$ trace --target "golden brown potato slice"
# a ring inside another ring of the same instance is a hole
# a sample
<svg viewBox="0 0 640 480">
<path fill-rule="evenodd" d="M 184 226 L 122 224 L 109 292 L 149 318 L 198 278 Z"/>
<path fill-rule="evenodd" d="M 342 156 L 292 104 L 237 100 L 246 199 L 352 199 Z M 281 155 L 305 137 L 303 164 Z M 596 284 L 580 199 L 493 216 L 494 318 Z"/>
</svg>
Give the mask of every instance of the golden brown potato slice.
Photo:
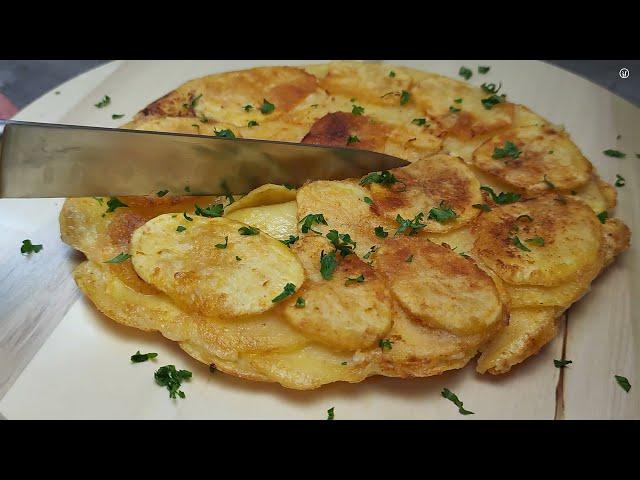
<svg viewBox="0 0 640 480">
<path fill-rule="evenodd" d="M 334 255 L 337 265 L 329 280 L 318 275 L 321 268 L 321 253 L 330 254 L 334 249 L 325 238 L 307 236 L 294 244 L 294 250 L 304 266 L 308 280 L 303 288 L 290 298 L 283 307 L 283 315 L 293 325 L 309 337 L 331 347 L 343 350 L 358 350 L 374 346 L 391 327 L 391 297 L 381 276 L 353 253 L 343 257 L 338 253 Z M 304 303 L 299 302 L 300 297 Z"/>
<path fill-rule="evenodd" d="M 571 192 L 575 198 L 584 202 L 592 208 L 596 214 L 615 208 L 617 193 L 614 187 L 603 181 L 594 173 L 588 182 L 582 186 Z"/>
<path fill-rule="evenodd" d="M 283 185 L 270 184 L 266 184 L 253 190 L 241 198 L 235 201 L 230 205 L 226 206 L 224 211 L 225 217 L 237 210 L 250 207 L 254 207 L 285 203 L 295 200 L 297 191 L 295 188 L 289 188 Z"/>
<path fill-rule="evenodd" d="M 473 154 L 473 163 L 481 170 L 497 177 L 516 187 L 535 193 L 545 192 L 551 189 L 570 190 L 575 189 L 586 183 L 591 176 L 592 166 L 566 134 L 548 126 L 530 126 L 512 129 L 494 136 L 479 147 Z"/>
<path fill-rule="evenodd" d="M 607 219 L 603 226 L 604 250 L 604 267 L 608 266 L 615 258 L 618 255 L 626 250 L 630 247 L 630 242 L 631 232 L 628 226 L 623 223 L 620 219 L 614 218 Z"/>
<path fill-rule="evenodd" d="M 477 223 L 477 237 L 473 251 L 478 258 L 506 282 L 518 285 L 554 286 L 573 279 L 590 264 L 597 261 L 602 240 L 601 225 L 591 209 L 583 203 L 566 196 L 550 194 L 530 200 L 496 207 L 491 211 L 480 216 Z"/>
<path fill-rule="evenodd" d="M 284 203 L 238 209 L 229 214 L 225 214 L 225 218 L 229 218 L 258 228 L 269 235 L 279 240 L 285 240 L 297 233 L 297 205 L 294 200 Z"/>
<path fill-rule="evenodd" d="M 245 224 L 224 218 L 209 218 L 194 216 L 191 221 L 167 214 L 154 218 L 135 231 L 132 237 L 131 252 L 134 267 L 141 278 L 155 286 L 185 307 L 209 316 L 230 317 L 257 314 L 272 308 L 275 304 L 273 300 L 283 292 L 288 284 L 293 284 L 294 289 L 300 288 L 304 280 L 303 268 L 290 250 L 280 242 L 263 232 L 252 233 Z"/>
<path fill-rule="evenodd" d="M 435 155 L 391 171 L 398 181 L 390 185 L 371 183 L 370 188 L 373 201 L 372 210 L 377 214 L 384 217 L 391 222 L 395 222 L 398 215 L 405 219 L 413 219 L 417 214 L 423 213 L 422 223 L 426 224 L 425 232 L 444 232 L 458 228 L 475 218 L 480 211 L 472 206 L 482 202 L 482 198 L 479 183 L 469 168 L 460 159 L 446 155 Z M 448 211 L 452 209 L 454 214 Z"/>
<path fill-rule="evenodd" d="M 449 248 L 438 245 L 422 237 L 396 237 L 384 243 L 376 253 L 375 266 L 383 273 L 394 296 L 409 313 L 429 327 L 441 329 L 458 334 L 474 334 L 486 331 L 504 318 L 505 312 L 498 290 L 492 279 L 471 260 L 452 252 Z"/>
<path fill-rule="evenodd" d="M 509 325 L 500 332 L 496 336 L 486 347 L 482 348 L 482 354 L 479 358 L 476 369 L 480 373 L 500 374 L 508 372 L 512 367 L 538 352 L 543 346 L 554 338 L 557 332 L 556 318 L 558 314 L 557 310 L 553 308 L 533 308 L 529 309 L 516 309 L 512 311 L 509 321 Z"/>
</svg>

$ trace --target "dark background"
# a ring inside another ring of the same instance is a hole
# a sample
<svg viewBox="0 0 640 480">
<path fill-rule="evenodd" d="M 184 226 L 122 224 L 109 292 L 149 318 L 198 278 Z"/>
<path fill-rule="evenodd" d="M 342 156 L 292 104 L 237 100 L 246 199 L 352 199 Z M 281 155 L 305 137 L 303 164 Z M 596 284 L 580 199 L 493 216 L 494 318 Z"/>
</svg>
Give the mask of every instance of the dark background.
<svg viewBox="0 0 640 480">
<path fill-rule="evenodd" d="M 34 100 L 56 86 L 90 69 L 107 62 L 103 60 L 0 60 L 0 93 L 4 94 L 18 109 L 22 109 Z M 603 87 L 635 104 L 640 107 L 640 61 L 608 60 L 554 60 L 547 62 L 577 74 Z M 630 75 L 626 80 L 619 77 L 619 70 L 624 67 L 629 68 Z"/>
</svg>

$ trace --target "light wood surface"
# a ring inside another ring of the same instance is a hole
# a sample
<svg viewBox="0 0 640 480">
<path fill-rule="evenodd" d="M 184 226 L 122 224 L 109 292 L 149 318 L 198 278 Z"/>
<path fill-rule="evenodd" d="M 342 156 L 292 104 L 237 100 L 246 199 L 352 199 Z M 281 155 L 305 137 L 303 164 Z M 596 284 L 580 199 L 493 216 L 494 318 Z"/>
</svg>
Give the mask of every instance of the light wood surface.
<svg viewBox="0 0 640 480">
<path fill-rule="evenodd" d="M 428 379 L 404 380 L 377 378 L 355 385 L 332 385 L 314 392 L 293 392 L 277 386 L 251 383 L 220 374 L 213 375 L 159 335 L 147 334 L 122 327 L 98 314 L 88 301 L 79 298 L 69 274 L 79 257 L 58 240 L 57 214 L 61 200 L 0 201 L 0 224 L 4 234 L 0 240 L 0 288 L 4 295 L 0 307 L 0 398 L 0 412 L 8 418 L 326 418 L 326 410 L 335 405 L 337 418 L 640 418 L 639 372 L 640 306 L 637 298 L 640 262 L 635 245 L 593 284 L 592 292 L 571 308 L 560 335 L 539 354 L 503 377 L 477 376 L 471 364 L 463 370 Z M 619 172 L 628 182 L 619 192 L 617 213 L 636 233 L 640 229 L 639 161 L 633 153 L 640 152 L 640 110 L 594 84 L 542 62 L 462 61 L 384 61 L 391 64 L 403 64 L 455 77 L 460 66 L 492 65 L 491 75 L 471 82 L 502 81 L 511 101 L 523 103 L 555 123 L 564 124 L 578 145 L 608 182 Z M 154 61 L 150 62 L 115 62 L 88 74 L 78 85 L 68 82 L 66 103 L 51 92 L 23 112 L 19 119 L 116 127 L 141 108 L 189 78 L 261 64 L 301 64 L 287 61 L 197 62 Z M 153 368 L 168 363 L 194 371 L 194 377 L 185 389 L 189 399 L 179 402 L 168 401 L 164 391 L 153 385 Z M 161 363 L 131 367 L 127 357 L 144 347 L 160 353 Z M 455 392 L 476 415 L 464 417 L 438 394 L 444 386 Z M 45 245 L 44 251 L 27 259 L 18 253 L 23 237 Z M 614 374 L 627 376 L 633 386 L 628 395 L 615 383 Z M 110 95 L 113 103 L 107 112 L 92 107 L 105 93 Z M 626 159 L 607 158 L 600 153 L 610 147 L 629 153 Z M 564 370 L 554 369 L 552 360 L 563 355 L 574 363 Z M 126 117 L 113 122 L 110 113 L 124 113 Z"/>
</svg>

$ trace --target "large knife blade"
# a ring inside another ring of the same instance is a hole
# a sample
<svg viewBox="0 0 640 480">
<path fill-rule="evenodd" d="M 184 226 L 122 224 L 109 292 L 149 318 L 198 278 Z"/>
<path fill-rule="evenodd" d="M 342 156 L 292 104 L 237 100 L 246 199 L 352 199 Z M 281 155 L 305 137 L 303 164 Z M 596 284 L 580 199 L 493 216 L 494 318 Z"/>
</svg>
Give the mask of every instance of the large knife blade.
<svg viewBox="0 0 640 480">
<path fill-rule="evenodd" d="M 266 183 L 301 185 L 308 180 L 333 180 L 360 177 L 370 172 L 385 170 L 406 165 L 407 161 L 389 155 L 357 149 L 249 139 L 234 139 L 207 136 L 68 125 L 11 121 L 5 121 L 0 148 L 0 197 L 23 198 L 128 195 L 148 195 L 164 189 L 176 194 L 184 194 L 186 186 L 195 195 L 243 194 Z"/>
</svg>

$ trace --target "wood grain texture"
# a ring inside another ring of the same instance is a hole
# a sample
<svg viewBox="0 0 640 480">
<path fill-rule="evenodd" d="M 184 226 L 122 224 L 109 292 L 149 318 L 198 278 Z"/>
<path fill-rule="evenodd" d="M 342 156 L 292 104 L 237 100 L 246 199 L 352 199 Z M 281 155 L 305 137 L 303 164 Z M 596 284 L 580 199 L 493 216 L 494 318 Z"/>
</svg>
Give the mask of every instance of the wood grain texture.
<svg viewBox="0 0 640 480">
<path fill-rule="evenodd" d="M 291 392 L 274 385 L 255 384 L 223 375 L 211 376 L 205 368 L 182 353 L 176 345 L 156 335 L 145 334 L 111 323 L 84 299 L 79 299 L 0 403 L 0 412 L 10 418 L 325 418 L 327 409 L 335 405 L 337 418 L 640 418 L 640 398 L 638 394 L 640 305 L 637 296 L 640 285 L 640 257 L 632 238 L 632 249 L 621 256 L 593 285 L 592 292 L 571 308 L 566 326 L 562 321 L 560 335 L 537 355 L 502 377 L 478 376 L 470 367 L 433 378 L 409 380 L 375 378 L 356 385 L 337 384 L 312 392 Z M 525 104 L 555 123 L 564 124 L 576 143 L 608 182 L 619 172 L 627 179 L 627 185 L 619 191 L 618 214 L 636 233 L 640 227 L 640 163 L 633 154 L 640 151 L 640 110 L 606 91 L 574 75 L 539 62 L 463 61 L 386 61 L 457 77 L 459 66 L 492 65 L 489 76 L 474 75 L 472 83 L 502 81 L 511 101 Z M 109 127 L 126 120 L 148 103 L 188 79 L 208 73 L 248 67 L 257 64 L 309 63 L 305 62 L 173 62 L 156 61 L 150 62 L 120 62 L 110 76 L 74 104 L 65 106 L 63 121 Z M 5 332 L 5 319 L 0 320 L 0 347 L 4 348 L 4 338 L 11 339 L 12 352 L 32 353 L 39 349 L 28 342 L 35 338 L 43 340 L 47 330 L 32 312 L 47 312 L 53 298 L 35 297 L 12 290 L 16 306 L 24 299 L 33 306 L 21 309 Z M 153 365 L 132 368 L 127 358 L 139 348 L 149 348 L 159 352 L 163 361 L 194 371 L 185 402 L 169 402 L 164 392 L 153 385 Z M 458 394 L 475 416 L 463 417 L 439 393 L 445 386 Z M 71 363 L 75 366 L 68 379 L 76 386 L 71 394 L 54 382 L 42 381 Z M 42 218 L 29 227 L 29 233 L 47 228 L 53 245 L 58 234 L 57 224 Z M 29 355 L 22 355 L 20 362 L 8 354 L 0 360 L 8 363 L 0 373 L 14 369 L 9 375 L 13 380 Z M 0 201 L 0 225 L 8 229 L 17 216 Z M 627 395 L 615 382 L 613 374 L 627 375 L 633 387 Z M 107 112 L 92 106 L 106 93 L 112 97 L 113 108 Z M 627 159 L 612 159 L 600 153 L 609 147 L 628 152 Z M 18 250 L 22 233 L 0 242 L 1 246 Z M 14 260 L 0 259 L 3 273 L 7 261 L 15 262 L 10 277 L 23 278 L 15 271 L 25 266 Z M 554 368 L 552 360 L 562 358 L 574 361 L 564 370 Z M 59 280 L 68 273 L 75 259 L 67 257 L 67 265 L 57 264 L 61 271 Z M 117 122 L 111 121 L 111 110 L 128 115 Z M 32 276 L 42 272 L 33 261 Z M 105 386 L 117 382 L 121 387 L 116 391 Z M 95 371 L 101 371 L 101 382 L 95 382 Z M 51 400 L 44 405 L 40 400 L 44 396 Z M 51 221 L 56 213 L 45 213 Z M 25 328 L 17 328 L 22 318 Z"/>
</svg>

